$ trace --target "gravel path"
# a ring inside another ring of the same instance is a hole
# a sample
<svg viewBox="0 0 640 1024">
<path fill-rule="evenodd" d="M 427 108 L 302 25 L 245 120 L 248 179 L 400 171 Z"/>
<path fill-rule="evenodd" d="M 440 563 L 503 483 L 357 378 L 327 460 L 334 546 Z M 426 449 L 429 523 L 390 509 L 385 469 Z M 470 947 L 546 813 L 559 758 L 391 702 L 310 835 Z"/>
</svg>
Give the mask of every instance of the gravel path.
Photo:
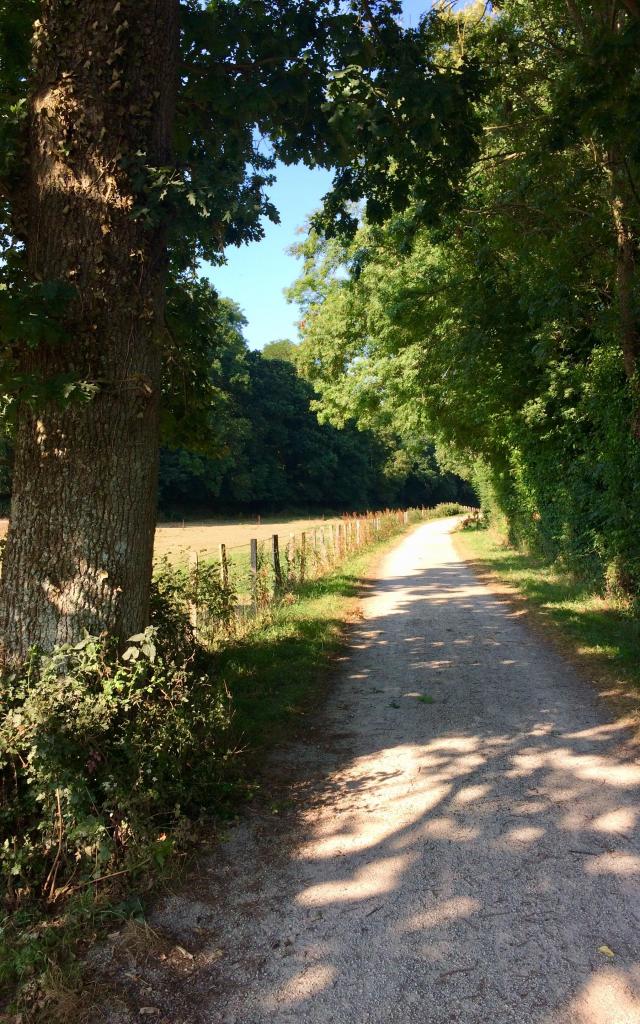
<svg viewBox="0 0 640 1024">
<path fill-rule="evenodd" d="M 467 1024 L 635 1024 L 640 1021 L 640 837 L 638 831 L 640 767 L 622 753 L 625 737 L 591 687 L 529 630 L 502 596 L 477 579 L 456 554 L 449 535 L 454 520 L 423 524 L 392 550 L 371 585 L 330 701 L 308 742 L 284 751 L 273 765 L 276 792 L 294 792 L 288 806 L 263 809 L 235 828 L 184 893 L 172 897 L 156 912 L 155 924 L 185 950 L 147 963 L 127 997 L 136 1004 L 132 1021 L 145 1003 L 159 1010 L 153 1019 L 179 1024 Z"/>
</svg>

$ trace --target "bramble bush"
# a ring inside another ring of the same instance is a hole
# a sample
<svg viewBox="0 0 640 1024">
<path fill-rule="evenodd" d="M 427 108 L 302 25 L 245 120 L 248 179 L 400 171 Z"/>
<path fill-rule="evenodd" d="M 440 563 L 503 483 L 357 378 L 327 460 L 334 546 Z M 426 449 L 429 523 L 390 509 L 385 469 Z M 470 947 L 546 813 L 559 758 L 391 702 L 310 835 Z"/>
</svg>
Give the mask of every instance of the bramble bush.
<svg viewBox="0 0 640 1024">
<path fill-rule="evenodd" d="M 192 611 L 196 609 L 198 639 L 205 647 L 220 637 L 233 635 L 235 609 L 237 598 L 232 579 L 222 585 L 219 564 L 213 561 L 185 564 L 173 563 L 165 556 L 156 563 L 151 599 L 152 621 L 157 623 L 160 633 L 168 639 L 182 635 L 187 650 L 194 640 L 193 629 L 190 622 Z"/>
<path fill-rule="evenodd" d="M 0 679 L 0 864 L 9 911 L 31 900 L 51 903 L 97 879 L 149 859 L 163 860 L 177 823 L 218 807 L 228 788 L 228 763 L 234 748 L 230 697 L 214 670 L 215 646 L 234 635 L 236 597 L 232 583 L 222 584 L 217 564 L 175 565 L 164 559 L 156 567 L 151 603 L 151 625 L 121 648 L 108 636 L 87 636 L 79 643 L 59 646 L 51 655 L 32 652 L 20 671 Z M 411 513 L 411 522 L 468 511 L 465 507 L 453 503 Z M 401 528 L 396 514 L 382 515 L 376 540 L 390 537 Z M 294 585 L 301 572 L 292 572 L 285 585 Z"/>
<path fill-rule="evenodd" d="M 5 881 L 5 900 L 10 910 L 29 897 L 49 902 L 142 856 L 162 860 L 170 841 L 161 837 L 184 815 L 195 816 L 215 803 L 220 767 L 228 756 L 231 715 L 228 694 L 212 672 L 211 655 L 196 641 L 182 606 L 185 598 L 177 578 L 170 587 L 167 572 L 154 589 L 153 614 L 155 624 L 130 639 L 122 651 L 110 637 L 87 637 L 78 644 L 60 646 L 50 655 L 32 653 L 21 671 L 0 681 L 0 697 L 4 711 L 0 729 L 0 865 Z"/>
</svg>

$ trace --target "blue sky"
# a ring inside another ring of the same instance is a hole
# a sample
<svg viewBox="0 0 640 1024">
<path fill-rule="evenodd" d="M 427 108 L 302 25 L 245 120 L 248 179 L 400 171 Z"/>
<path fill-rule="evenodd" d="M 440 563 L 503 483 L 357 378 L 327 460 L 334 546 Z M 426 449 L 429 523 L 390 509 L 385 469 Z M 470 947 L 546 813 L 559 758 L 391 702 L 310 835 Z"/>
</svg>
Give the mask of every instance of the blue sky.
<svg viewBox="0 0 640 1024">
<path fill-rule="evenodd" d="M 298 276 L 299 262 L 286 251 L 300 237 L 299 231 L 331 185 L 331 173 L 322 169 L 310 169 L 300 165 L 289 167 L 278 165 L 276 182 L 270 191 L 271 197 L 280 214 L 281 224 L 265 223 L 265 236 L 262 241 L 227 250 L 227 265 L 209 269 L 209 275 L 219 293 L 236 300 L 249 321 L 245 333 L 251 348 L 260 348 L 269 341 L 284 338 L 297 339 L 296 322 L 299 318 L 299 310 L 284 299 L 283 290 Z M 404 0 L 403 9 L 408 23 L 415 24 L 421 12 L 430 6 L 428 0 Z"/>
</svg>

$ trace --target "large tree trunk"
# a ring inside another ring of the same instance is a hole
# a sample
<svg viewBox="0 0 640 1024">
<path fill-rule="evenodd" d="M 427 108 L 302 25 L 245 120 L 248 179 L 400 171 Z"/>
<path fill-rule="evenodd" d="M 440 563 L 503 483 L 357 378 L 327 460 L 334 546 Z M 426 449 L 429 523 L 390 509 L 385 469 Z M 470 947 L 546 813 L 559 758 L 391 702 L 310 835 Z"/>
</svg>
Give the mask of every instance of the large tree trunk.
<svg viewBox="0 0 640 1024">
<path fill-rule="evenodd" d="M 617 243 L 616 262 L 616 277 L 619 313 L 621 343 L 625 372 L 630 380 L 635 379 L 638 369 L 638 360 L 640 356 L 640 319 L 636 292 L 637 276 L 638 239 L 632 224 L 626 213 L 626 205 L 620 190 L 616 191 L 611 200 L 612 214 Z"/>
<path fill-rule="evenodd" d="M 640 439 L 640 286 L 638 260 L 640 245 L 636 224 L 637 220 L 633 197 L 629 195 L 629 183 L 624 171 L 624 158 L 619 152 L 609 152 L 608 157 L 608 171 L 611 184 L 611 210 L 616 239 L 616 288 L 618 304 L 619 330 L 624 369 L 629 382 L 633 402 L 632 421 L 632 430 L 636 438 Z"/>
<path fill-rule="evenodd" d="M 34 644 L 43 649 L 81 637 L 83 631 L 107 631 L 126 638 L 147 624 L 156 500 L 161 337 L 163 328 L 166 248 L 163 230 L 131 215 L 137 198 L 130 169 L 136 161 L 162 167 L 169 163 L 178 71 L 178 0 L 43 0 L 34 38 L 34 65 L 30 107 L 26 225 L 28 274 L 33 281 L 69 281 L 77 290 L 64 314 L 64 337 L 17 353 L 21 372 L 37 381 L 61 377 L 86 382 L 96 392 L 90 401 L 61 404 L 58 399 L 21 404 L 16 440 L 11 521 L 3 567 L 0 613 L 4 659 L 15 662 Z"/>
</svg>

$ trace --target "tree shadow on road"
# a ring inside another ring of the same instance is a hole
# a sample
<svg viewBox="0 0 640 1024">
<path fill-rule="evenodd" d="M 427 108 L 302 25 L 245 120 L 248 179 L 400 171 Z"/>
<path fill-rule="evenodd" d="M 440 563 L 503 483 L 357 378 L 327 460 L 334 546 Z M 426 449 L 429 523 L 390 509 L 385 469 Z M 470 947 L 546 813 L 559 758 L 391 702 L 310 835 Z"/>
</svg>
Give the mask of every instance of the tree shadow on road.
<svg viewBox="0 0 640 1024">
<path fill-rule="evenodd" d="M 307 741 L 290 745 L 272 760 L 272 798 L 241 822 L 183 890 L 157 909 L 153 925 L 193 955 L 150 961 L 141 971 L 166 1021 L 253 1024 L 292 1022 L 428 1022 L 432 1024 L 629 1024 L 640 1020 L 639 766 L 625 752 L 625 726 L 612 721 L 594 691 L 558 656 L 528 631 L 506 597 L 491 592 L 463 563 L 455 562 L 447 543 L 440 564 L 401 572 L 377 584 L 365 620 L 352 628 L 350 649 L 342 661 L 340 683 Z M 141 998 L 139 983 L 128 985 L 127 1000 L 137 1013 Z"/>
</svg>

